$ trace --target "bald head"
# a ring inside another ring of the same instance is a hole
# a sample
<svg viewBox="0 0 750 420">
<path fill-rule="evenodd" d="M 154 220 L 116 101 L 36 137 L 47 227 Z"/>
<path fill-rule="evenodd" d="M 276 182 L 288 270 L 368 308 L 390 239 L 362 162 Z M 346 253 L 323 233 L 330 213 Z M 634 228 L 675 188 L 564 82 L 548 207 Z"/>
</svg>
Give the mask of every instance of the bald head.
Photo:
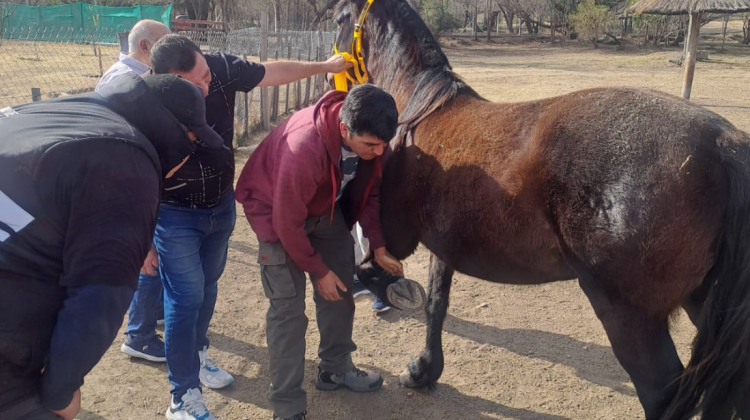
<svg viewBox="0 0 750 420">
<path fill-rule="evenodd" d="M 129 54 L 145 64 L 149 65 L 149 58 L 151 47 L 162 37 L 170 32 L 168 28 L 160 22 L 153 20 L 145 19 L 136 23 L 131 30 L 128 37 L 128 42 Z"/>
</svg>

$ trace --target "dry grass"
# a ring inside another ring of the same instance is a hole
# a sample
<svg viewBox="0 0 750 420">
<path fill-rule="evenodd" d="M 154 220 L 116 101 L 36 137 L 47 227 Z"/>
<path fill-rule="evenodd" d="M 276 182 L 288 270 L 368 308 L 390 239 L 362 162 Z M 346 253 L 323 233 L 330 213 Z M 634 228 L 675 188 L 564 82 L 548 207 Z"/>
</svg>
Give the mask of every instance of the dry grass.
<svg viewBox="0 0 750 420">
<path fill-rule="evenodd" d="M 90 44 L 60 43 L 10 40 L 4 40 L 0 48 L 0 106 L 13 105 L 32 101 L 31 88 L 40 88 L 43 99 L 92 90 L 105 70 L 118 60 L 119 48 L 115 45 L 97 45 L 96 49 Z"/>
</svg>

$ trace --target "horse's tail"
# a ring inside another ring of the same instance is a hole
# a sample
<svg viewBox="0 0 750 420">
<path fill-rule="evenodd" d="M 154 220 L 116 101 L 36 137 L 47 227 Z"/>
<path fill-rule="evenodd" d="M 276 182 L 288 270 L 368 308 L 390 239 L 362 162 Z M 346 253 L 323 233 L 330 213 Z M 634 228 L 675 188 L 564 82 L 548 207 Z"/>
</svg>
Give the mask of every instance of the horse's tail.
<svg viewBox="0 0 750 420">
<path fill-rule="evenodd" d="M 716 418 L 735 418 L 750 419 L 748 396 L 750 371 L 750 138 L 740 131 L 723 129 L 716 138 L 720 160 L 726 175 L 728 196 L 723 220 L 723 230 L 718 246 L 715 264 L 704 281 L 711 282 L 710 290 L 698 321 L 698 329 L 689 363 L 679 380 L 679 387 L 676 395 L 662 417 L 663 420 L 684 420 L 703 410 L 703 419 Z"/>
</svg>

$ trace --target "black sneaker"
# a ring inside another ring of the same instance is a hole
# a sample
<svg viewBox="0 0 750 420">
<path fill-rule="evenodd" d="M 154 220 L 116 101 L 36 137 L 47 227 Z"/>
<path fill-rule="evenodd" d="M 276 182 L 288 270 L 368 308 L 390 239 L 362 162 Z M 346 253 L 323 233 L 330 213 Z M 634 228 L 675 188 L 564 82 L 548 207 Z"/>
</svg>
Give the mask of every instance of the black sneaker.
<svg viewBox="0 0 750 420">
<path fill-rule="evenodd" d="M 125 341 L 121 346 L 121 351 L 130 356 L 140 358 L 154 362 L 166 362 L 165 350 L 164 343 L 159 335 L 156 335 L 148 340 L 135 340 L 128 334 Z"/>
<path fill-rule="evenodd" d="M 273 420 L 306 420 L 306 412 L 307 411 L 303 412 L 288 418 L 283 418 L 275 414 L 274 413 Z"/>
<path fill-rule="evenodd" d="M 326 372 L 318 368 L 318 374 L 316 382 L 316 387 L 321 390 L 327 391 L 331 391 L 343 386 L 355 392 L 371 392 L 379 390 L 382 386 L 383 382 L 382 376 L 376 373 L 368 372 L 355 368 L 350 372 L 336 375 L 330 372 Z"/>
</svg>

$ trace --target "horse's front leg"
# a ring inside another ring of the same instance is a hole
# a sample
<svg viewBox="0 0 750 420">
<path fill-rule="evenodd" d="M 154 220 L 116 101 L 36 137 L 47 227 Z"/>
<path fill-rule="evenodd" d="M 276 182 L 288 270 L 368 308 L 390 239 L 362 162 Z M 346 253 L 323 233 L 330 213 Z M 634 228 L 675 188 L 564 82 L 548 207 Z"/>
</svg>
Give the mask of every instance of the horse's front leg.
<svg viewBox="0 0 750 420">
<path fill-rule="evenodd" d="M 426 345 L 419 358 L 410 361 L 406 369 L 400 376 L 400 382 L 406 387 L 432 387 L 442 374 L 444 363 L 442 344 L 442 330 L 449 303 L 449 294 L 454 270 L 436 256 L 431 253 L 428 288 L 428 297 L 425 310 L 427 329 Z"/>
</svg>

